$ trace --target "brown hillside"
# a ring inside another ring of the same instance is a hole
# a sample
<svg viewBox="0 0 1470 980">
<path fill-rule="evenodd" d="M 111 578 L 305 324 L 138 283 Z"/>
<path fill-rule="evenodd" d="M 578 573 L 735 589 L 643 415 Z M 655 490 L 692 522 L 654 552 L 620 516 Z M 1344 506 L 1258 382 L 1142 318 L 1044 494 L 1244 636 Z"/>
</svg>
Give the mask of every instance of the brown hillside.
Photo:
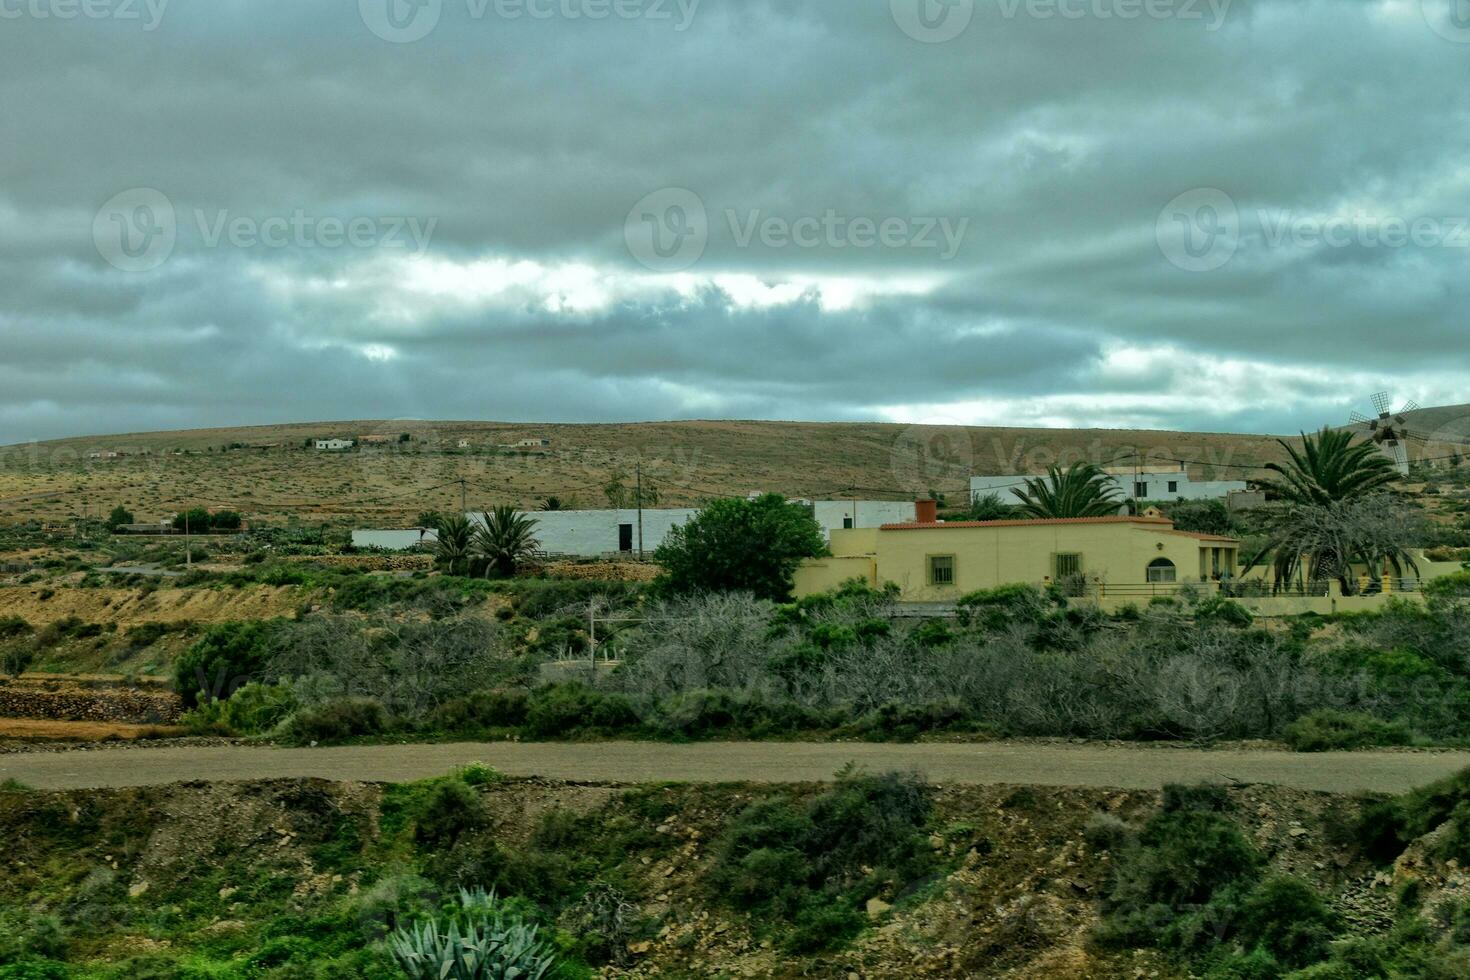
<svg viewBox="0 0 1470 980">
<path fill-rule="evenodd" d="M 1280 452 L 1272 436 L 1127 430 L 1059 430 L 850 423 L 711 421 L 593 425 L 545 425 L 468 422 L 354 421 L 79 438 L 0 449 L 0 522 L 103 514 L 121 502 L 143 522 L 191 505 L 238 509 L 257 519 L 405 524 L 423 510 L 453 510 L 463 497 L 471 508 L 504 502 L 530 506 L 551 495 L 574 507 L 607 507 L 606 485 L 618 473 L 631 488 L 638 464 L 664 505 L 689 505 L 718 496 L 766 490 L 807 497 L 909 498 L 932 490 L 962 499 L 972 474 L 1035 472 L 1054 462 L 1080 459 L 1123 465 L 1184 459 L 1196 477 L 1247 478 Z M 384 437 L 346 453 L 323 453 L 305 446 L 306 439 Z M 546 449 L 507 449 L 523 439 L 550 439 Z"/>
</svg>

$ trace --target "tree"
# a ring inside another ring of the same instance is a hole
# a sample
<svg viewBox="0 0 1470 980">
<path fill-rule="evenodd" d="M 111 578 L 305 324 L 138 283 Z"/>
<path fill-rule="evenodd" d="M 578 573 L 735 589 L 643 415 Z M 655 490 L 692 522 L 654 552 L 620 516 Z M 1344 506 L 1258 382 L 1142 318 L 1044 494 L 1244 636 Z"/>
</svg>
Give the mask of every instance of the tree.
<svg viewBox="0 0 1470 980">
<path fill-rule="evenodd" d="M 134 514 L 122 505 L 118 505 L 111 512 L 108 519 L 108 527 L 110 531 L 116 532 L 119 527 L 123 525 L 129 525 L 135 523 L 135 519 Z"/>
<path fill-rule="evenodd" d="M 999 494 L 991 493 L 975 497 L 970 507 L 958 519 L 966 521 L 984 522 L 1010 519 L 1016 516 L 1017 508 L 1003 502 Z"/>
<path fill-rule="evenodd" d="M 173 525 L 176 530 L 197 534 L 207 533 L 211 525 L 211 516 L 209 511 L 201 506 L 176 514 L 173 520 Z"/>
<path fill-rule="evenodd" d="M 1121 492 L 1110 477 L 1093 464 L 1078 462 L 1064 471 L 1055 466 L 1049 468 L 1047 477 L 1026 480 L 1025 489 L 1017 492 L 1021 502 L 1017 508 L 1023 516 L 1038 519 L 1061 519 L 1115 516 L 1123 504 Z"/>
<path fill-rule="evenodd" d="M 1324 505 L 1361 497 L 1379 491 L 1398 478 L 1393 464 L 1371 441 L 1354 442 L 1352 432 L 1323 428 L 1316 436 L 1302 434 L 1300 450 L 1285 440 L 1277 440 L 1291 458 L 1287 464 L 1271 463 L 1265 468 L 1281 478 L 1257 481 L 1261 487 L 1279 499 L 1294 504 Z"/>
<path fill-rule="evenodd" d="M 437 511 L 428 510 L 419 513 L 416 519 L 416 527 L 421 528 L 429 528 L 438 529 L 446 516 Z"/>
<path fill-rule="evenodd" d="M 1174 522 L 1176 529 L 1196 533 L 1230 536 L 1240 533 L 1242 529 L 1224 501 L 1216 499 L 1212 500 L 1185 500 L 1166 505 L 1164 509 L 1168 517 Z"/>
<path fill-rule="evenodd" d="M 555 512 L 565 509 L 565 504 L 563 500 L 556 496 L 547 496 L 541 503 L 540 509 L 547 512 Z"/>
<path fill-rule="evenodd" d="M 242 515 L 238 512 L 230 510 L 221 510 L 210 515 L 209 525 L 211 529 L 232 531 L 240 529 L 243 523 Z"/>
<path fill-rule="evenodd" d="M 440 518 L 437 523 L 436 553 L 439 559 L 445 562 L 452 576 L 461 565 L 467 565 L 473 549 L 474 527 L 467 517 L 458 514 Z"/>
<path fill-rule="evenodd" d="M 1378 584 L 1385 567 L 1397 578 L 1409 570 L 1417 571 L 1417 563 L 1405 548 L 1424 532 L 1425 519 L 1422 512 L 1384 493 L 1321 504 L 1308 503 L 1295 505 L 1281 512 L 1273 523 L 1270 540 L 1247 564 L 1252 568 L 1271 552 L 1275 553 L 1273 568 L 1276 589 L 1300 578 L 1310 589 L 1319 589 L 1328 581 L 1336 578 L 1346 596 L 1358 591 L 1353 565 L 1360 564 L 1371 581 Z"/>
<path fill-rule="evenodd" d="M 778 494 L 767 494 L 753 500 L 724 499 L 713 502 L 687 524 L 672 529 L 653 557 L 665 568 L 665 585 L 675 593 L 724 592 L 748 592 L 759 598 L 783 601 L 790 597 L 795 570 L 803 559 L 825 554 L 826 548 L 820 527 L 806 507 L 789 503 Z"/>
<path fill-rule="evenodd" d="M 1267 544 L 1246 562 L 1251 569 L 1274 551 L 1273 569 L 1276 589 L 1300 577 L 1313 589 L 1335 577 L 1349 596 L 1357 591 L 1352 574 L 1353 562 L 1361 562 L 1375 582 L 1386 563 L 1399 575 L 1404 567 L 1417 568 L 1403 547 L 1413 533 L 1413 518 L 1382 491 L 1399 476 L 1390 460 L 1370 441 L 1354 441 L 1352 432 L 1325 428 L 1314 436 L 1302 433 L 1300 449 L 1285 440 L 1278 440 L 1289 456 L 1287 464 L 1269 463 L 1267 469 L 1280 477 L 1258 481 L 1261 487 L 1288 505 L 1274 518 Z"/>
<path fill-rule="evenodd" d="M 480 526 L 476 530 L 474 538 L 474 553 L 488 561 L 486 575 L 493 571 L 503 577 L 513 577 L 522 563 L 535 557 L 539 549 L 539 542 L 535 536 L 536 521 L 508 505 L 502 505 L 482 514 Z"/>
</svg>

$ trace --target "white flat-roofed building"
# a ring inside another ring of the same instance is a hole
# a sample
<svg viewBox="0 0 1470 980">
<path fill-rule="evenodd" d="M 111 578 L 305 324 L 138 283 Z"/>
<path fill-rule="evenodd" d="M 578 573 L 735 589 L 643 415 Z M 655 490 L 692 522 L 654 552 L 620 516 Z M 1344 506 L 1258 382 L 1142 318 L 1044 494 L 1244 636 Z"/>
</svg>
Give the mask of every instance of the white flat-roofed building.
<svg viewBox="0 0 1470 980">
<path fill-rule="evenodd" d="M 1122 498 L 1142 501 L 1223 500 L 1233 492 L 1246 491 L 1249 485 L 1244 481 L 1197 481 L 1192 479 L 1187 470 L 1151 466 L 1136 470 L 1125 468 L 1105 470 Z M 1026 481 L 1042 477 L 1013 474 L 1002 476 L 972 476 L 970 487 L 971 500 L 994 494 L 1005 504 L 1016 503 L 1025 489 Z"/>
</svg>

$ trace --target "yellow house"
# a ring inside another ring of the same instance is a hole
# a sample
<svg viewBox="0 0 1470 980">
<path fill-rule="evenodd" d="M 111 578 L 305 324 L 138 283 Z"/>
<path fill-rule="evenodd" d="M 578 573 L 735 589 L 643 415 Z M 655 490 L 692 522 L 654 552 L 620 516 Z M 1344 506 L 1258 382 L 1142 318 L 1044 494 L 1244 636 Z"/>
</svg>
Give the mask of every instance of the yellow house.
<svg viewBox="0 0 1470 980">
<path fill-rule="evenodd" d="M 1163 590 L 1174 584 L 1212 581 L 1234 576 L 1240 543 L 1232 538 L 1178 531 L 1167 518 L 1118 516 L 1080 519 L 942 523 L 935 521 L 831 532 L 831 557 L 806 560 L 796 573 L 795 591 L 798 596 L 822 593 L 855 578 L 877 587 L 890 582 L 898 586 L 904 601 L 930 602 L 951 601 L 975 591 L 1015 583 L 1047 584 L 1082 577 L 1091 585 L 1157 585 Z"/>
</svg>

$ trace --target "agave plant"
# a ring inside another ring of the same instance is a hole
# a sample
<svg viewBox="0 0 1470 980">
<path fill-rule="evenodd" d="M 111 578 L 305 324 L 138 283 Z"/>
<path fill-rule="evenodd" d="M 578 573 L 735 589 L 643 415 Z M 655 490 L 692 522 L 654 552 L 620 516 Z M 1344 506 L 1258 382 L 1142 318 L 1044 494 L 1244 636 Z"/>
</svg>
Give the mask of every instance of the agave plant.
<svg viewBox="0 0 1470 980">
<path fill-rule="evenodd" d="M 542 980 L 558 962 L 548 943 L 539 938 L 537 929 L 502 908 L 494 896 L 481 890 L 460 891 L 460 908 L 452 915 L 400 929 L 389 938 L 389 948 L 396 962 L 410 980 Z"/>
</svg>

